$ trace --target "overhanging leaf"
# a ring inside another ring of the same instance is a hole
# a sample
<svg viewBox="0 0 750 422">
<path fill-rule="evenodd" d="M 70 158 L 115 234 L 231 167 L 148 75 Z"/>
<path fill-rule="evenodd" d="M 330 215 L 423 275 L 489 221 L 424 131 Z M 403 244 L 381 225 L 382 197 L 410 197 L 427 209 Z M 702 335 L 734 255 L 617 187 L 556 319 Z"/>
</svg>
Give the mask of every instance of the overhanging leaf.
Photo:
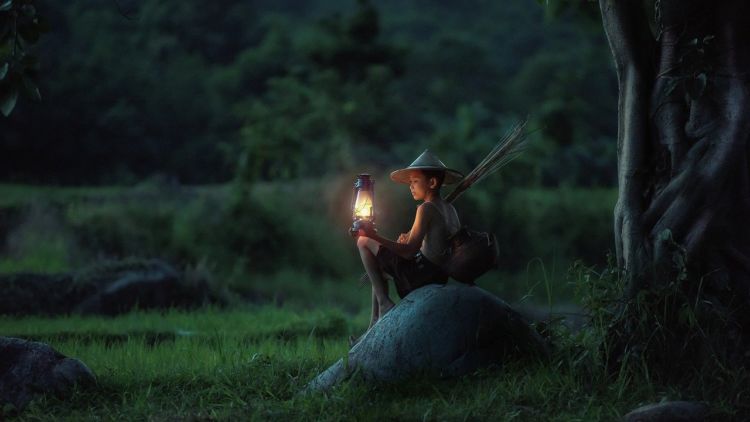
<svg viewBox="0 0 750 422">
<path fill-rule="evenodd" d="M 7 1 L 0 3 L 0 12 L 3 12 L 8 11 L 12 8 L 13 2 L 13 0 L 7 0 Z"/>
<path fill-rule="evenodd" d="M 9 66 L 9 62 L 8 64 L 7 62 L 2 65 L 0 65 L 0 81 L 4 79 L 8 72 Z"/>
<path fill-rule="evenodd" d="M 0 111 L 4 116 L 8 117 L 15 107 L 19 93 L 17 88 L 11 86 L 7 91 L 0 93 Z"/>
</svg>

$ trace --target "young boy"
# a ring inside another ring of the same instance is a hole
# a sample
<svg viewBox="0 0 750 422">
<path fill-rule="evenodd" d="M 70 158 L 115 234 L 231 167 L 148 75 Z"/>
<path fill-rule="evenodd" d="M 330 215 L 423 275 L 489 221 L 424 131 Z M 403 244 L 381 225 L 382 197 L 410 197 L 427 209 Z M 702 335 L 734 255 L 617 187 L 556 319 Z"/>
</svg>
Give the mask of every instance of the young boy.
<svg viewBox="0 0 750 422">
<path fill-rule="evenodd" d="M 403 298 L 415 289 L 430 283 L 445 283 L 449 277 L 439 268 L 450 255 L 448 239 L 460 229 L 460 222 L 454 206 L 442 199 L 440 189 L 443 184 L 456 183 L 463 178 L 462 174 L 455 170 L 447 168 L 430 150 L 425 150 L 409 167 L 392 172 L 391 179 L 399 183 L 408 184 L 413 198 L 425 201 L 418 206 L 413 226 L 409 232 L 401 234 L 397 241 L 387 239 L 368 229 L 356 239 L 362 261 L 372 285 L 372 308 L 369 329 L 394 306 L 394 302 L 390 299 L 384 273 L 390 274 L 393 278 L 399 298 Z M 350 344 L 356 343 L 357 339 L 350 337 Z"/>
</svg>

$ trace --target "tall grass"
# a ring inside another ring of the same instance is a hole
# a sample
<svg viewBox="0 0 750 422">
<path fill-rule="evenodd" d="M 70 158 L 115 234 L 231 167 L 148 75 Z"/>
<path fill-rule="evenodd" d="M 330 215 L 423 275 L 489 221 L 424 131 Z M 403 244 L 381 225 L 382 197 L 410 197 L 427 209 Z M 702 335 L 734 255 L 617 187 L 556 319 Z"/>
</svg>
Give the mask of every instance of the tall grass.
<svg viewBox="0 0 750 422">
<path fill-rule="evenodd" d="M 102 259 L 121 259 L 126 257 L 161 258 L 181 269 L 202 265 L 216 280 L 246 293 L 248 297 L 268 298 L 268 279 L 288 280 L 290 268 L 313 279 L 348 279 L 357 277 L 362 268 L 353 241 L 347 234 L 351 180 L 344 177 L 280 183 L 260 183 L 247 188 L 229 185 L 198 187 L 164 186 L 146 183 L 128 188 L 51 188 L 0 184 L 0 272 L 54 272 L 75 270 Z M 565 270 L 574 257 L 584 256 L 589 264 L 601 260 L 610 243 L 611 208 L 615 195 L 615 190 L 539 189 L 520 189 L 497 194 L 489 184 L 471 189 L 457 204 L 463 222 L 475 228 L 490 230 L 497 234 L 501 248 L 501 268 L 479 280 L 480 285 L 510 300 L 522 298 L 532 285 L 547 278 L 549 296 L 529 297 L 525 300 L 550 302 L 550 297 L 572 299 L 572 293 L 564 281 Z M 379 206 L 378 225 L 383 235 L 392 237 L 410 228 L 416 203 L 406 195 L 403 187 L 390 183 L 382 183 L 377 186 Z M 552 267 L 540 268 L 538 262 L 553 263 Z M 300 282 L 283 287 L 293 290 Z"/>
<path fill-rule="evenodd" d="M 590 325 L 577 331 L 555 320 L 537 324 L 536 328 L 551 341 L 553 352 L 550 360 L 531 362 L 509 362 L 454 379 L 417 379 L 389 385 L 366 385 L 354 377 L 326 393 L 298 394 L 314 376 L 348 352 L 347 335 L 363 330 L 367 323 L 369 307 L 352 316 L 329 305 L 322 307 L 299 307 L 291 300 L 282 307 L 268 305 L 226 309 L 205 308 L 197 311 L 133 312 L 113 318 L 70 316 L 56 319 L 0 317 L 0 332 L 47 342 L 67 355 L 82 359 L 98 375 L 99 384 L 91 389 L 81 390 L 65 401 L 50 396 L 39 399 L 20 415 L 27 420 L 46 420 L 51 415 L 64 420 L 134 419 L 311 420 L 439 419 L 522 420 L 614 420 L 636 406 L 663 400 L 683 399 L 708 401 L 717 420 L 742 419 L 744 410 L 737 407 L 737 398 L 747 394 L 747 375 L 737 371 L 726 371 L 719 380 L 708 379 L 709 374 L 697 374 L 696 382 L 686 386 L 663 385 L 645 373 L 612 366 L 602 345 L 609 320 L 606 304 L 618 293 L 619 284 L 613 271 L 597 271 L 579 264 L 572 268 L 570 281 L 584 297 L 581 301 L 593 310 Z M 5 418 L 15 415 L 6 408 Z"/>
<path fill-rule="evenodd" d="M 294 420 L 393 419 L 613 420 L 637 405 L 667 399 L 709 400 L 716 415 L 740 418 L 748 412 L 738 405 L 750 391 L 747 372 L 731 369 L 691 374 L 692 382 L 678 387 L 661 382 L 646 371 L 610 362 L 605 337 L 621 287 L 616 272 L 576 263 L 566 277 L 565 270 L 578 250 L 590 258 L 607 250 L 613 191 L 539 190 L 511 191 L 498 208 L 489 191 L 479 189 L 466 195 L 466 222 L 495 231 L 505 242 L 505 261 L 512 263 L 477 280 L 480 286 L 515 304 L 544 303 L 549 310 L 568 300 L 585 305 L 591 321 L 582 329 L 574 329 L 555 316 L 534 324 L 553 344 L 553 357 L 549 361 L 524 364 L 510 362 L 457 379 L 412 381 L 375 388 L 352 380 L 325 394 L 297 395 L 313 376 L 346 354 L 348 334 L 364 331 L 369 317 L 370 287 L 357 285 L 359 261 L 345 231 L 347 212 L 339 209 L 340 202 L 348 202 L 349 180 L 323 186 L 316 180 L 296 185 L 259 185 L 233 211 L 229 203 L 233 194 L 225 187 L 196 188 L 163 196 L 158 188 L 53 191 L 29 189 L 31 195 L 49 202 L 43 213 L 28 216 L 6 235 L 0 271 L 75 269 L 102 254 L 130 254 L 134 251 L 146 251 L 204 271 L 212 272 L 246 301 L 265 304 L 226 309 L 206 308 L 198 311 L 134 312 L 113 318 L 71 316 L 53 319 L 0 317 L 0 333 L 45 341 L 64 353 L 82 359 L 99 377 L 98 387 L 78 392 L 66 402 L 53 397 L 38 399 L 21 416 L 29 420 L 56 418 L 72 420 L 125 419 L 290 419 Z M 394 188 L 379 189 L 379 198 L 393 206 L 383 211 L 381 230 L 399 232 L 413 204 L 400 201 Z M 254 255 L 254 250 L 240 248 L 271 233 L 283 236 L 261 252 L 286 253 L 275 266 L 274 255 Z M 0 187 L 1 206 L 25 207 L 24 196 L 18 186 Z M 51 221 L 52 237 L 41 237 L 43 221 Z M 255 271 L 269 265 L 274 271 Z M 271 229 L 258 222 L 275 224 Z"/>
<path fill-rule="evenodd" d="M 384 418 L 411 419 L 432 419 L 569 420 L 578 418 L 597 420 L 614 418 L 639 399 L 631 395 L 618 397 L 618 388 L 592 389 L 567 369 L 541 363 L 525 366 L 510 363 L 503 368 L 485 369 L 465 378 L 448 380 L 419 380 L 376 388 L 352 380 L 326 394 L 297 395 L 317 373 L 347 353 L 346 336 L 349 330 L 366 322 L 364 316 L 341 325 L 337 312 L 308 311 L 300 312 L 269 307 L 227 311 L 208 310 L 192 313 L 172 311 L 165 314 L 136 312 L 113 319 L 72 317 L 56 320 L 33 318 L 0 320 L 0 331 L 47 341 L 61 352 L 85 361 L 98 376 L 99 384 L 90 390 L 79 391 L 68 401 L 48 397 L 35 401 L 22 415 L 27 420 L 45 419 L 52 415 L 67 420 L 126 419 L 170 419 L 199 418 L 369 420 Z M 155 342 L 143 333 L 172 332 L 183 334 Z M 114 341 L 105 334 L 131 334 Z"/>
</svg>

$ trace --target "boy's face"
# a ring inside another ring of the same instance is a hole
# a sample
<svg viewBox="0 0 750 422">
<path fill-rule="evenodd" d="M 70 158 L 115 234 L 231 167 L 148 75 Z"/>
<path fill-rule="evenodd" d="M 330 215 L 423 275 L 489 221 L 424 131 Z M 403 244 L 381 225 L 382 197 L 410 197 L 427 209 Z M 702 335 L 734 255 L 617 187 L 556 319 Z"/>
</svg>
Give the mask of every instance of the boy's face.
<svg viewBox="0 0 750 422">
<path fill-rule="evenodd" d="M 409 177 L 409 187 L 412 195 L 415 200 L 424 200 L 428 192 L 436 187 L 436 181 L 434 178 L 428 179 L 426 177 L 421 171 L 415 170 L 410 172 Z"/>
</svg>

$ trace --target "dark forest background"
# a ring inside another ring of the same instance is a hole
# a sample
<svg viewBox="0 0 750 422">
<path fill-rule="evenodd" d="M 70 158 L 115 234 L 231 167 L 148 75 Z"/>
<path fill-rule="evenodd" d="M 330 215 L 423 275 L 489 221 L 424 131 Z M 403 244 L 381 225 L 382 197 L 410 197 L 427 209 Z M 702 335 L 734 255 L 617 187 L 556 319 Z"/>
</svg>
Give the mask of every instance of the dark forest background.
<svg viewBox="0 0 750 422">
<path fill-rule="evenodd" d="M 615 180 L 616 85 L 603 32 L 579 12 L 550 17 L 543 7 L 531 1 L 408 2 L 302 1 L 197 2 L 75 0 L 64 2 L 39 1 L 38 9 L 52 29 L 37 46 L 42 103 L 20 102 L 11 119 L 0 119 L 0 178 L 5 181 L 72 185 L 131 184 L 157 173 L 185 184 L 226 182 L 237 175 L 250 180 L 274 180 L 335 174 L 369 165 L 387 168 L 410 161 L 428 145 L 453 166 L 469 170 L 513 120 L 530 114 L 532 128 L 542 129 L 512 184 L 530 186 L 614 186 Z"/>
<path fill-rule="evenodd" d="M 380 229 L 392 239 L 410 227 L 414 204 L 386 175 L 429 147 L 450 166 L 468 173 L 516 120 L 529 116 L 530 149 L 500 173 L 474 187 L 456 203 L 464 223 L 496 233 L 501 242 L 501 268 L 487 277 L 507 295 L 519 294 L 543 279 L 564 289 L 564 272 L 575 259 L 603 266 L 612 247 L 611 213 L 616 196 L 616 79 L 595 3 L 571 10 L 527 1 L 376 1 L 215 1 L 39 1 L 36 8 L 51 28 L 31 50 L 40 61 L 36 71 L 42 102 L 22 98 L 9 118 L 0 118 L 0 179 L 3 183 L 0 240 L 4 239 L 0 267 L 3 271 L 57 271 L 75 269 L 101 259 L 159 257 L 182 267 L 205 264 L 221 279 L 253 289 L 252 277 L 291 269 L 312 277 L 356 278 L 361 269 L 352 241 L 346 234 L 351 183 L 358 172 L 375 173 Z"/>
</svg>

